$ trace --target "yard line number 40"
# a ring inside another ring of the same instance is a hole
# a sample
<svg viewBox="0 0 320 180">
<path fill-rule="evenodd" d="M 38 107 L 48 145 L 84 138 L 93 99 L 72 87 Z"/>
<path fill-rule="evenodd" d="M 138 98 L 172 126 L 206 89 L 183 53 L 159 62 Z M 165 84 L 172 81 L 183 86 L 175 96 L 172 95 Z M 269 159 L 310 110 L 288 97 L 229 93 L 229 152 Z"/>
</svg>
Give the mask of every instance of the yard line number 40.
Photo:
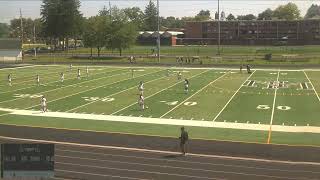
<svg viewBox="0 0 320 180">
<path fill-rule="evenodd" d="M 258 105 L 257 108 L 259 110 L 267 110 L 271 108 L 269 105 Z M 277 106 L 276 108 L 279 110 L 286 111 L 291 109 L 291 107 L 287 106 Z"/>
</svg>

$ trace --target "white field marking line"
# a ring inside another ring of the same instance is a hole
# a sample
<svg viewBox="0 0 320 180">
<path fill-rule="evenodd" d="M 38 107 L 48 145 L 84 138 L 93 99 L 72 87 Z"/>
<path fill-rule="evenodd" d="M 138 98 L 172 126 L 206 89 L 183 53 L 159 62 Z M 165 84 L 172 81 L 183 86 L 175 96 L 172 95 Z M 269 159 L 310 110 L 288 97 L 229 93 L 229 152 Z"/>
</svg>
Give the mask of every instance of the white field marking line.
<svg viewBox="0 0 320 180">
<path fill-rule="evenodd" d="M 29 86 L 22 88 L 9 91 L 0 92 L 0 94 L 2 94 L 6 93 L 19 91 L 25 89 L 36 87 L 38 86 L 34 85 L 31 85 L 33 86 Z M 108 71 L 94 74 L 94 75 L 98 75 L 100 74 L 112 72 L 117 71 L 124 70 L 122 69 L 115 69 L 117 70 Z M 46 85 L 53 84 L 61 81 L 59 80 L 55 81 L 42 84 L 39 85 Z M 100 77 L 102 78 L 93 79 L 88 81 L 76 83 L 77 84 L 81 84 L 87 82 L 88 82 L 99 79 L 105 78 L 107 77 Z M 75 77 L 73 78 L 67 78 L 64 80 L 78 79 Z M 66 85 L 68 86 L 64 86 L 67 87 L 72 85 Z M 29 80 L 32 81 L 36 81 L 34 80 Z M 57 89 L 59 89 L 58 87 Z M 5 100 L 4 102 L 6 102 Z"/>
<path fill-rule="evenodd" d="M 35 81 L 34 77 L 36 76 L 32 75 L 32 76 L 23 77 L 27 79 L 28 78 L 33 78 L 29 80 L 21 81 L 17 82 L 17 79 L 12 79 L 12 82 L 16 82 L 13 84 L 17 85 L 15 84 L 22 84 L 26 82 Z M 47 77 L 55 77 L 50 75 L 52 74 L 59 74 L 56 72 L 51 72 L 49 73 L 45 73 L 41 74 L 42 77 L 48 75 L 50 76 Z M 7 84 L 4 84 L 0 85 L 0 87 L 7 86 L 8 86 L 7 80 L 2 80 L 0 81 L 1 83 L 3 82 Z M 44 71 L 44 72 L 48 70 L 41 70 L 41 72 Z M 59 69 L 54 69 L 57 70 L 61 70 Z M 33 73 L 36 74 L 38 73 Z M 40 74 L 39 72 L 38 74 Z"/>
<path fill-rule="evenodd" d="M 122 176 L 118 176 L 103 174 L 92 173 L 86 172 L 73 171 L 69 170 L 55 169 L 55 171 L 60 172 L 72 173 L 77 174 L 82 174 L 94 176 L 108 177 L 113 178 L 127 179 L 138 180 L 146 180 L 148 179 L 135 178 Z M 53 178 L 56 179 L 56 177 Z"/>
<path fill-rule="evenodd" d="M 319 101 L 320 101 L 320 98 L 313 84 L 308 76 L 305 71 L 303 71 L 306 77 L 310 83 Z"/>
<path fill-rule="evenodd" d="M 220 111 L 214 118 L 213 121 L 215 121 L 225 109 L 235 96 L 240 90 L 243 86 L 244 83 L 250 79 L 252 75 L 257 71 L 255 70 L 252 74 L 251 73 L 249 77 L 248 75 L 248 78 L 244 81 L 233 95 L 228 101 L 225 105 Z"/>
<path fill-rule="evenodd" d="M 156 95 L 166 90 L 171 88 L 172 87 L 176 86 L 178 84 L 182 83 L 182 81 L 180 81 L 172 85 L 157 92 L 156 92 L 153 94 L 145 98 L 146 99 L 147 99 Z M 111 115 L 113 115 L 126 109 L 138 103 L 135 103 L 137 102 L 133 103 L 117 111 L 110 114 Z M 204 71 L 200 73 L 194 75 L 189 78 L 190 79 L 200 75 L 206 72 L 210 71 L 211 70 L 208 70 Z"/>
<path fill-rule="evenodd" d="M 145 160 L 160 161 L 160 163 L 165 163 L 168 165 L 158 165 L 146 163 L 127 162 L 116 160 L 97 159 L 95 158 L 87 158 L 76 156 L 55 155 L 55 157 L 57 157 L 69 159 L 77 159 L 91 161 L 107 162 L 124 164 L 139 165 L 156 167 L 160 167 L 164 168 L 167 167 L 175 169 L 194 170 L 198 171 L 211 172 L 217 172 L 212 170 L 208 169 L 188 168 L 179 166 L 171 166 L 166 162 L 176 163 L 180 163 L 194 165 L 204 165 L 213 166 L 232 167 L 248 169 L 263 170 L 273 171 L 286 172 L 307 173 L 315 174 L 319 174 L 320 172 L 297 170 L 278 169 L 270 168 L 256 167 L 250 166 L 238 165 L 215 163 L 209 163 L 192 161 L 170 160 L 166 159 L 154 158 L 147 158 L 143 157 L 113 154 L 103 153 L 93 153 L 82 151 L 78 151 L 66 150 L 54 149 L 57 151 L 70 152 L 74 152 L 84 154 L 92 154 L 97 155 L 117 157 L 123 157 L 127 159 L 129 158 Z"/>
<path fill-rule="evenodd" d="M 122 81 L 125 81 L 133 78 L 130 78 L 132 77 L 125 79 L 114 82 L 104 85 L 98 86 L 93 88 L 87 89 L 83 91 L 78 92 L 67 96 L 65 96 L 52 100 L 49 101 L 48 104 L 52 102 L 54 102 L 61 99 L 68 98 L 68 97 L 83 93 L 89 91 L 93 90 L 107 86 L 118 83 Z M 154 72 L 153 72 L 145 74 L 138 76 L 135 77 L 140 77 L 151 74 L 156 73 L 161 71 L 162 70 Z M 39 106 L 40 105 L 36 105 L 29 107 L 23 109 L 28 109 Z M 122 73 L 120 74 L 116 74 L 119 75 L 128 74 L 130 73 Z M 108 78 L 113 77 L 113 76 L 108 76 Z M 114 77 L 115 76 L 117 75 L 114 75 Z"/>
<path fill-rule="evenodd" d="M 210 82 L 210 83 L 203 87 L 199 90 L 183 101 L 179 104 L 177 105 L 173 108 L 167 112 L 165 113 L 161 116 L 159 117 L 161 118 L 165 116 L 177 108 L 190 99 L 194 96 L 201 92 L 206 88 L 223 77 L 228 74 L 228 72 L 226 73 L 221 76 L 217 78 L 213 81 Z"/>
<path fill-rule="evenodd" d="M 169 151 L 157 150 L 146 149 L 136 148 L 125 147 L 113 146 L 100 145 L 86 144 L 67 142 L 55 141 L 36 139 L 16 138 L 12 137 L 0 136 L 0 139 L 3 139 L 17 141 L 21 141 L 34 142 L 41 143 L 54 144 L 71 146 L 86 147 L 97 148 L 106 149 L 121 150 L 125 151 L 142 152 L 154 153 L 163 154 L 175 155 L 179 155 L 182 153 L 178 152 Z M 262 159 L 252 158 L 240 157 L 230 156 L 214 155 L 198 154 L 192 153 L 188 153 L 188 156 L 194 157 L 213 158 L 227 159 L 236 160 L 252 161 L 257 162 L 278 163 L 284 164 L 303 165 L 311 165 L 320 166 L 320 163 L 314 162 L 298 162 L 290 161 L 272 160 Z"/>
<path fill-rule="evenodd" d="M 0 71 L 4 70 L 13 69 L 19 69 L 32 67 L 39 66 L 44 66 L 42 65 L 29 65 L 25 66 L 14 67 L 8 68 L 0 68 Z"/>
<path fill-rule="evenodd" d="M 270 121 L 270 127 L 269 129 L 268 142 L 267 141 L 268 145 L 270 142 L 272 127 L 274 116 L 275 107 L 277 94 L 278 87 L 276 87 L 274 92 L 274 96 L 272 109 Z M 277 85 L 279 81 L 280 70 L 278 72 L 276 83 L 277 81 Z"/>
<path fill-rule="evenodd" d="M 36 94 L 40 94 L 49 92 L 57 90 L 60 90 L 68 87 L 79 86 L 77 85 L 85 83 L 98 80 L 112 77 L 125 74 L 129 74 L 129 72 L 125 72 L 123 73 L 117 74 L 105 77 L 103 77 L 99 78 L 86 81 L 82 81 L 78 83 L 78 82 L 74 84 L 69 85 L 56 88 L 54 88 L 49 90 L 36 93 Z M 17 98 L 4 101 L 1 101 L 0 104 L 4 103 L 5 102 L 9 102 L 25 98 L 26 97 L 20 97 L 22 98 Z M 111 72 L 118 71 L 116 70 L 112 71 L 109 72 Z"/>
<path fill-rule="evenodd" d="M 170 173 L 155 171 L 148 171 L 144 170 L 132 169 L 119 168 L 111 167 L 102 166 L 88 165 L 78 164 L 72 163 L 56 162 L 54 163 L 65 165 L 75 166 L 86 167 L 100 169 L 105 169 L 119 171 L 135 172 L 149 174 L 167 175 L 172 176 L 185 177 L 189 178 L 202 179 L 217 179 L 215 178 L 206 177 L 200 176 L 184 175 L 182 174 Z"/>
<path fill-rule="evenodd" d="M 70 112 L 72 111 L 83 107 L 94 103 L 99 101 L 100 100 L 95 100 L 77 107 L 69 110 L 65 112 Z M 137 85 L 133 86 L 127 89 L 111 94 L 105 97 L 106 98 L 119 94 L 126 91 L 130 90 L 137 87 L 135 86 Z M 162 76 L 164 77 L 160 77 L 146 82 L 143 84 L 147 84 L 155 81 L 166 77 L 167 76 Z M 160 72 L 159 70 L 158 72 Z"/>
<path fill-rule="evenodd" d="M 173 119 L 156 118 L 138 117 L 123 116 L 107 115 L 77 113 L 55 112 L 51 112 L 41 113 L 40 111 L 30 110 L 16 110 L 4 108 L 0 108 L 0 110 L 8 112 L 7 114 L 20 115 L 26 116 L 47 117 L 51 117 L 69 119 L 73 119 L 90 121 L 105 121 L 137 123 L 148 124 L 171 125 L 179 126 L 204 127 L 235 129 L 252 130 L 269 131 L 269 124 L 254 124 L 246 123 L 218 122 L 212 123 L 212 121 L 191 120 Z M 320 127 L 310 126 L 293 126 L 273 125 L 273 131 L 280 132 L 292 132 L 299 133 L 297 132 L 310 133 L 316 133 L 320 134 Z M 60 129 L 62 128 L 57 128 L 51 127 L 54 129 Z M 0 115 L 1 116 L 5 115 Z"/>
</svg>

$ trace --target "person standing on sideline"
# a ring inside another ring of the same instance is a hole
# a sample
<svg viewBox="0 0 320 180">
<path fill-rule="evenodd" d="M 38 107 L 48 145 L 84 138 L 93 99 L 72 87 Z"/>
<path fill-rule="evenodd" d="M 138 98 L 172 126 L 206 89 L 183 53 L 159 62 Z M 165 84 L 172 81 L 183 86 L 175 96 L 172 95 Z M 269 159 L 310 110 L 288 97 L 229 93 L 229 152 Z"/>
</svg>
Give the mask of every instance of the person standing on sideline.
<svg viewBox="0 0 320 180">
<path fill-rule="evenodd" d="M 181 134 L 179 138 L 180 140 L 180 147 L 182 155 L 185 156 L 186 154 L 186 144 L 188 141 L 188 137 L 189 139 L 188 134 L 188 133 L 183 126 L 182 128 L 181 126 Z"/>
<path fill-rule="evenodd" d="M 12 86 L 12 75 L 10 74 L 8 74 L 8 82 L 9 86 Z"/>
<path fill-rule="evenodd" d="M 60 74 L 60 80 L 62 84 L 64 81 L 64 73 L 62 71 Z"/>
<path fill-rule="evenodd" d="M 72 70 L 72 64 L 70 64 L 69 69 L 70 73 Z"/>
<path fill-rule="evenodd" d="M 81 75 L 80 68 L 78 68 L 77 79 L 80 80 L 81 79 Z"/>
<path fill-rule="evenodd" d="M 40 77 L 38 73 L 36 77 L 37 86 L 40 86 Z"/>
<path fill-rule="evenodd" d="M 87 79 L 89 76 L 89 69 L 87 65 L 86 67 L 86 71 Z"/>
<path fill-rule="evenodd" d="M 41 106 L 41 111 L 44 112 L 42 113 L 47 112 L 47 101 L 44 95 L 41 97 L 41 102 L 40 100 Z"/>
</svg>

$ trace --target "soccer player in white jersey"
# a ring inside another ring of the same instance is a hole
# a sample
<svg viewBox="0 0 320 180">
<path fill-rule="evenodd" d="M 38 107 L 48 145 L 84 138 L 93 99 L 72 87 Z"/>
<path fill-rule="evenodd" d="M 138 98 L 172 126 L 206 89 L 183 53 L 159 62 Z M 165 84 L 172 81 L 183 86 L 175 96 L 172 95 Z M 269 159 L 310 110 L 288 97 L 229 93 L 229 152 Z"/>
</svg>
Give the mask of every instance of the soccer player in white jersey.
<svg viewBox="0 0 320 180">
<path fill-rule="evenodd" d="M 140 81 L 140 83 L 138 87 L 138 89 L 140 93 L 140 95 L 143 95 L 144 89 L 144 85 L 143 81 Z"/>
<path fill-rule="evenodd" d="M 41 99 L 40 104 L 41 102 L 41 111 L 43 112 L 47 112 L 47 101 L 44 95 L 43 97 L 42 95 Z"/>
<path fill-rule="evenodd" d="M 185 93 L 186 95 L 189 91 L 189 80 L 187 79 L 186 78 L 184 83 L 185 85 Z"/>
<path fill-rule="evenodd" d="M 39 74 L 37 74 L 36 79 L 37 85 L 40 86 L 40 78 Z"/>
<path fill-rule="evenodd" d="M 9 86 L 12 86 L 12 75 L 10 74 L 8 74 L 8 82 Z"/>
<path fill-rule="evenodd" d="M 87 65 L 86 67 L 86 74 L 88 78 L 89 76 L 89 69 Z"/>
<path fill-rule="evenodd" d="M 140 95 L 138 101 L 139 107 L 140 105 L 141 110 L 144 110 L 145 108 L 144 98 L 143 95 Z"/>
<path fill-rule="evenodd" d="M 61 83 L 65 82 L 64 81 L 64 73 L 62 72 L 60 73 Z"/>
<path fill-rule="evenodd" d="M 182 76 L 182 74 L 179 70 L 178 75 L 178 80 L 181 80 Z"/>
<path fill-rule="evenodd" d="M 77 77 L 79 81 L 81 77 L 81 75 L 80 68 L 78 68 L 78 70 Z"/>
</svg>

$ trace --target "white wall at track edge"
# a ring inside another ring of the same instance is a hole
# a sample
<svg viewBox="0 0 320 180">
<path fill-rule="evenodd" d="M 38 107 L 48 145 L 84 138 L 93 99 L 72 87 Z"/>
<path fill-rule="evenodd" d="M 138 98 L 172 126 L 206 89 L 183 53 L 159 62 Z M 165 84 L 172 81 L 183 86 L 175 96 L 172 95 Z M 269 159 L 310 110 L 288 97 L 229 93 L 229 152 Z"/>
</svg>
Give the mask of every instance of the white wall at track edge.
<svg viewBox="0 0 320 180">
<path fill-rule="evenodd" d="M 72 119 L 81 119 L 88 120 L 107 121 L 125 122 L 140 123 L 152 124 L 169 125 L 186 126 L 203 127 L 226 128 L 235 129 L 250 130 L 254 130 L 269 131 L 269 124 L 258 124 L 223 122 L 202 121 L 192 120 L 181 120 L 173 119 L 153 118 L 137 117 L 119 116 L 103 115 L 91 114 L 69 113 L 61 112 L 49 112 L 43 113 L 39 111 L 23 110 L 8 109 L 4 108 L 0 108 L 0 111 L 5 111 L 15 115 L 33 116 L 40 117 L 50 117 Z M 282 132 L 295 132 L 316 133 L 320 133 L 320 127 L 310 126 L 293 126 L 273 125 L 273 131 Z"/>
</svg>

